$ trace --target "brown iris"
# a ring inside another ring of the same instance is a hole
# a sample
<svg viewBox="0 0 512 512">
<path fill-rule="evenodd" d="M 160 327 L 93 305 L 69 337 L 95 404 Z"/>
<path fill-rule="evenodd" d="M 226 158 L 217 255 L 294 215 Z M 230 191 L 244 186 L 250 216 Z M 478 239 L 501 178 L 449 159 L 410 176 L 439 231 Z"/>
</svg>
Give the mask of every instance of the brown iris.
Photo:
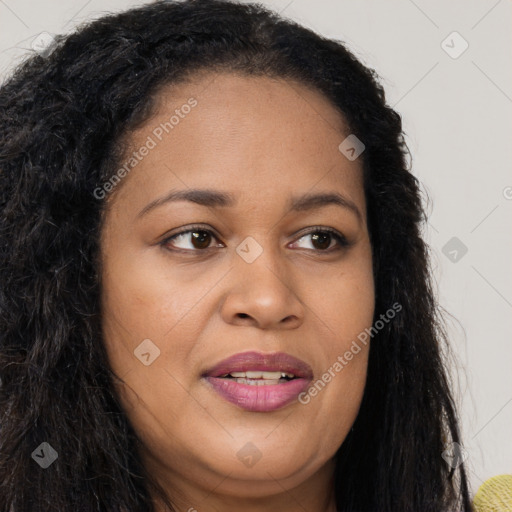
<svg viewBox="0 0 512 512">
<path fill-rule="evenodd" d="M 191 231 L 192 238 L 192 242 L 193 246 L 197 249 L 204 249 L 208 248 L 211 242 L 211 234 L 206 231 L 202 230 L 196 231 Z"/>
<path fill-rule="evenodd" d="M 332 235 L 328 233 L 312 233 L 311 236 L 313 245 L 315 245 L 315 242 L 319 242 L 320 240 L 320 247 L 316 247 L 320 249 L 325 249 L 329 248 L 331 240 L 330 239 Z"/>
</svg>

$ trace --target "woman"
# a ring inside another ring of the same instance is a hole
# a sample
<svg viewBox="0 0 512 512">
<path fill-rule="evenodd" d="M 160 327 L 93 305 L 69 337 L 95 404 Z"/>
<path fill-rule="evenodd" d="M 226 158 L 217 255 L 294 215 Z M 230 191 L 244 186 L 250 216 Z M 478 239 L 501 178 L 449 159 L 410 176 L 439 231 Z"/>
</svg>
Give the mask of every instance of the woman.
<svg viewBox="0 0 512 512">
<path fill-rule="evenodd" d="M 408 170 L 400 116 L 388 106 L 375 73 L 362 65 L 340 42 L 327 40 L 258 6 L 211 0 L 159 2 L 94 21 L 66 38 L 59 38 L 51 52 L 30 58 L 0 89 L 2 232 L 0 481 L 3 511 L 146 511 L 150 510 L 409 511 L 470 510 L 464 464 L 447 464 L 441 454 L 460 441 L 456 414 L 440 353 L 445 336 L 431 284 L 426 246 L 419 234 L 424 217 L 417 179 Z"/>
</svg>

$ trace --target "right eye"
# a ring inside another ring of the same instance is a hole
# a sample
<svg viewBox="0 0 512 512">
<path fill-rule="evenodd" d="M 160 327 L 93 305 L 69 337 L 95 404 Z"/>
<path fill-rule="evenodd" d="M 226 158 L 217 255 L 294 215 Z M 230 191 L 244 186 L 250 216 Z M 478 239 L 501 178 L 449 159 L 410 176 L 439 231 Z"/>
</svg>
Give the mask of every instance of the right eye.
<svg viewBox="0 0 512 512">
<path fill-rule="evenodd" d="M 192 252 L 203 251 L 210 248 L 210 245 L 212 238 L 216 239 L 216 237 L 212 231 L 200 226 L 192 227 L 175 234 L 167 238 L 160 243 L 162 245 L 170 250 L 174 250 Z M 188 241 L 190 247 L 176 247 L 176 243 L 186 245 Z"/>
</svg>

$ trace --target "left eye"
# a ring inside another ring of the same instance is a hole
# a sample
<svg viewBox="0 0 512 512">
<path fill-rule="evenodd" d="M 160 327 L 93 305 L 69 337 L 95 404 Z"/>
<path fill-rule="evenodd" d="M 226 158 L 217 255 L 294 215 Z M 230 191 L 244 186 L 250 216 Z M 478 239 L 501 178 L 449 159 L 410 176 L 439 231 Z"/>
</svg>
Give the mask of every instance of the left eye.
<svg viewBox="0 0 512 512">
<path fill-rule="evenodd" d="M 316 229 L 305 234 L 301 237 L 298 241 L 302 240 L 307 237 L 311 236 L 311 240 L 312 244 L 316 244 L 320 246 L 320 250 L 318 247 L 313 247 L 313 250 L 319 250 L 325 252 L 330 252 L 333 250 L 337 250 L 349 246 L 348 242 L 345 237 L 341 234 L 334 230 L 328 229 L 322 228 L 324 229 Z M 331 248 L 330 242 L 333 238 L 335 242 L 335 246 Z"/>
<path fill-rule="evenodd" d="M 212 239 L 216 239 L 215 235 L 211 230 L 203 228 L 192 228 L 178 233 L 162 241 L 162 245 L 171 250 L 190 252 L 195 252 L 195 250 L 204 250 L 209 249 Z M 344 236 L 336 231 L 331 229 L 321 228 L 316 228 L 304 234 L 292 245 L 295 245 L 307 237 L 311 237 L 312 250 L 316 250 L 320 252 L 329 252 L 343 248 L 348 246 L 349 244 Z M 193 247 L 181 247 L 177 246 L 176 242 L 187 241 L 187 238 Z M 330 245 L 334 238 L 335 243 L 333 247 Z M 217 245 L 222 247 L 222 244 Z"/>
</svg>

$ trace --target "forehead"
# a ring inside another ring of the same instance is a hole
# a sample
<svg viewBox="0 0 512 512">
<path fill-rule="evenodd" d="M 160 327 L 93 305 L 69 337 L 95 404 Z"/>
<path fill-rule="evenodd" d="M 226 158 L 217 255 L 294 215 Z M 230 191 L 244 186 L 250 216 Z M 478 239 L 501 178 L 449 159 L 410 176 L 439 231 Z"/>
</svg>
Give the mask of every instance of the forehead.
<svg viewBox="0 0 512 512">
<path fill-rule="evenodd" d="M 177 84 L 160 88 L 154 98 L 156 119 L 162 118 L 183 106 L 189 98 L 194 97 L 199 102 L 195 118 L 206 123 L 212 115 L 227 128 L 228 120 L 234 130 L 241 130 L 251 127 L 251 121 L 264 124 L 268 132 L 273 124 L 275 128 L 286 128 L 291 135 L 295 135 L 299 130 L 306 132 L 308 127 L 319 132 L 324 130 L 333 131 L 339 134 L 349 135 L 348 127 L 340 111 L 322 92 L 310 86 L 292 79 L 262 75 L 250 75 L 237 72 L 201 71 L 187 77 L 186 81 Z M 296 121 L 299 116 L 301 120 L 299 126 L 289 121 Z"/>
<path fill-rule="evenodd" d="M 199 74 L 186 82 L 160 89 L 155 99 L 154 115 L 129 136 L 130 148 L 121 164 L 133 164 L 124 180 L 122 193 L 134 194 L 136 202 L 148 202 L 163 191 L 173 188 L 196 188 L 199 183 L 204 188 L 231 190 L 235 196 L 244 196 L 260 205 L 275 201 L 277 195 L 298 195 L 316 189 L 335 189 L 348 195 L 364 209 L 364 199 L 362 195 L 362 165 L 360 160 L 350 161 L 340 152 L 339 145 L 351 133 L 338 109 L 322 93 L 298 82 L 277 78 L 216 72 Z"/>
</svg>

